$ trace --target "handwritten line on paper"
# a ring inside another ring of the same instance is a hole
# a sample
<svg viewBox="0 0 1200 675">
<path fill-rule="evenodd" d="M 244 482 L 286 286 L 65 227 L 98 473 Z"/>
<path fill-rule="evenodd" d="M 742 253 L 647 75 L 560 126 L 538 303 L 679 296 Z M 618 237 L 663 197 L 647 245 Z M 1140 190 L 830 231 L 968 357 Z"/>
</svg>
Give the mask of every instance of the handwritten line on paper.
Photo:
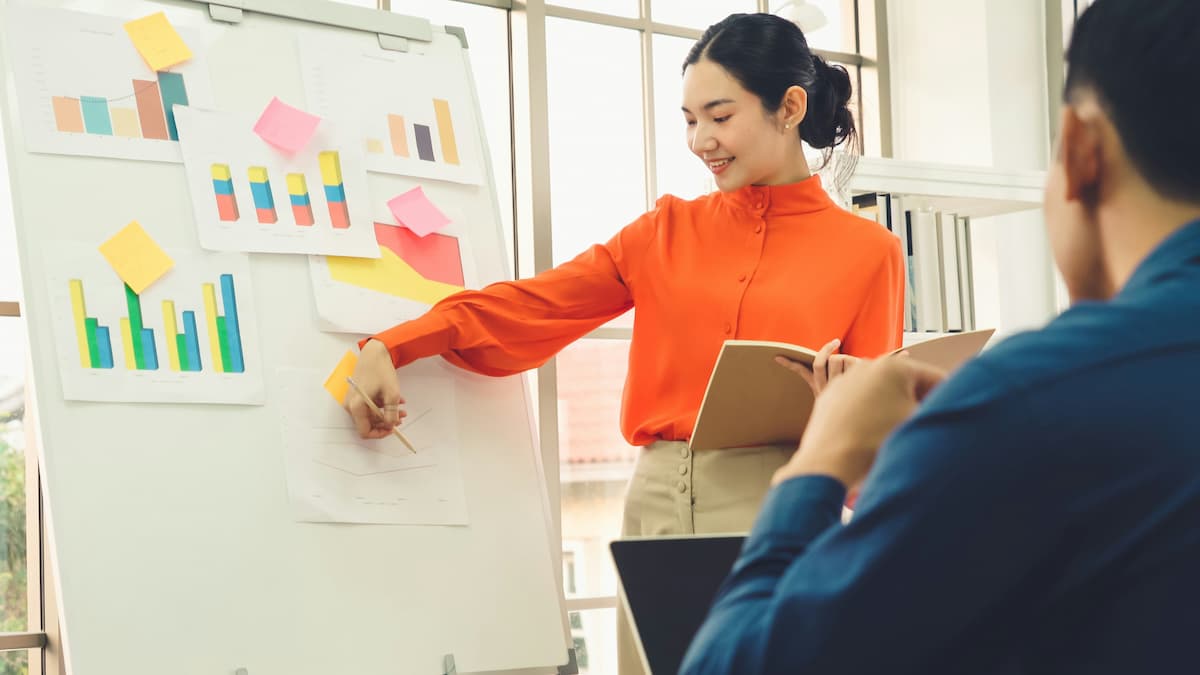
<svg viewBox="0 0 1200 675">
<path fill-rule="evenodd" d="M 428 199 L 422 188 L 418 186 L 388 201 L 388 206 L 398 222 L 419 236 L 423 237 L 446 226 L 452 221 Z"/>
</svg>

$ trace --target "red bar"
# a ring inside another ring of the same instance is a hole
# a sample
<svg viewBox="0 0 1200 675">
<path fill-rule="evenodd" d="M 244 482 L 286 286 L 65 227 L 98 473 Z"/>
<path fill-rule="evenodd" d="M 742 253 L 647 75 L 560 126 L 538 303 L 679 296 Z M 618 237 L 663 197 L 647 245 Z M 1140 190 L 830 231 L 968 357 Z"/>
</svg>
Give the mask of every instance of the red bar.
<svg viewBox="0 0 1200 675">
<path fill-rule="evenodd" d="M 134 79 L 132 83 L 134 88 L 138 115 L 140 120 L 143 138 L 150 139 L 169 140 L 169 137 L 165 118 L 161 102 L 159 87 L 157 82 Z"/>
<path fill-rule="evenodd" d="M 220 220 L 225 221 L 235 221 L 239 220 L 239 213 L 235 196 L 218 194 L 216 198 Z"/>
<path fill-rule="evenodd" d="M 277 216 L 275 210 L 270 208 L 256 208 L 258 222 L 263 223 L 273 223 L 277 222 Z"/>
<path fill-rule="evenodd" d="M 300 226 L 310 226 L 314 224 L 314 220 L 312 210 L 310 205 L 292 205 L 293 211 L 296 224 Z"/>
<path fill-rule="evenodd" d="M 350 225 L 347 206 L 346 202 L 329 202 L 329 208 L 333 229 L 348 229 Z"/>
</svg>

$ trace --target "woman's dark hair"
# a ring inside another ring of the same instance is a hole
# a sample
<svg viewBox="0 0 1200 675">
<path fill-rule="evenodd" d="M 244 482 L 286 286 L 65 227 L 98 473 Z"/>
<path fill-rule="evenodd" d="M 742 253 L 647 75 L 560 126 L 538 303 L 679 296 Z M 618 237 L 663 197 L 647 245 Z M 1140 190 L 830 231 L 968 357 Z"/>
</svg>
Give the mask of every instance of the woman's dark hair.
<svg viewBox="0 0 1200 675">
<path fill-rule="evenodd" d="M 1151 186 L 1166 198 L 1200 204 L 1200 134 L 1188 128 L 1200 119 L 1200 95 L 1195 88 L 1200 67 L 1200 0 L 1097 0 L 1078 18 L 1066 56 L 1068 68 L 1063 97 L 1069 102 L 1084 89 L 1093 93 L 1111 120 L 1133 165 Z"/>
<path fill-rule="evenodd" d="M 686 56 L 683 70 L 705 58 L 725 69 L 747 90 L 757 95 L 768 113 L 777 112 L 788 88 L 794 85 L 802 87 L 808 94 L 808 110 L 799 127 L 799 137 L 814 148 L 823 149 L 826 163 L 834 147 L 848 140 L 854 141 L 851 146 L 857 148 L 857 132 L 848 105 L 851 95 L 851 82 L 847 70 L 839 65 L 831 65 L 812 52 L 802 31 L 792 22 L 770 14 L 734 14 L 708 28 Z"/>
</svg>

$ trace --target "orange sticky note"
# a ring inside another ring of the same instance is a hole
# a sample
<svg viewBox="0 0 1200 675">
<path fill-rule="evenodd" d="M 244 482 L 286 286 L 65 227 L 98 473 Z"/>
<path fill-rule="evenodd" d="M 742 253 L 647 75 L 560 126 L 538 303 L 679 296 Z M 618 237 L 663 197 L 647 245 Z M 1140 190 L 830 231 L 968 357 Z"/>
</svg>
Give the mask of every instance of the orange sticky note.
<svg viewBox="0 0 1200 675">
<path fill-rule="evenodd" d="M 253 128 L 254 132 L 269 143 L 293 154 L 303 148 L 314 135 L 321 118 L 288 105 L 273 97 Z"/>
<path fill-rule="evenodd" d="M 343 405 L 349 389 L 349 384 L 347 380 L 352 374 L 357 362 L 357 355 L 353 350 L 348 350 L 324 383 L 324 387 L 339 405 Z"/>
<path fill-rule="evenodd" d="M 99 250 L 117 274 L 135 293 L 140 294 L 173 267 L 173 260 L 162 250 L 137 221 L 133 221 L 114 236 L 100 245 Z"/>
<path fill-rule="evenodd" d="M 178 64 L 191 58 L 192 54 L 189 48 L 170 23 L 162 11 L 148 16 L 125 23 L 124 28 L 135 47 L 152 70 L 160 71 Z"/>
</svg>

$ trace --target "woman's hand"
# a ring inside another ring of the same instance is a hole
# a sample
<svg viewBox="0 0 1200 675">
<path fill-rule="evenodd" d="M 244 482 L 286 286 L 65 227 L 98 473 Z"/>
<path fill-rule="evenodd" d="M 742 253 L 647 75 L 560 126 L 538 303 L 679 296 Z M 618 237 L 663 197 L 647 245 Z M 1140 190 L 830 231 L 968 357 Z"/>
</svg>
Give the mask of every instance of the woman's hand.
<svg viewBox="0 0 1200 675">
<path fill-rule="evenodd" d="M 388 436 L 407 414 L 401 406 L 405 401 L 401 396 L 396 371 L 386 346 L 378 340 L 369 340 L 360 351 L 352 376 L 355 383 L 369 396 L 382 411 L 382 417 L 374 412 L 363 398 L 352 386 L 347 392 L 344 402 L 344 407 L 350 415 L 360 436 L 367 439 L 376 439 Z"/>
<path fill-rule="evenodd" d="M 835 338 L 823 346 L 814 359 L 811 369 L 807 364 L 791 360 L 781 356 L 776 358 L 777 362 L 797 374 L 805 380 L 813 390 L 814 395 L 819 395 L 833 380 L 848 371 L 861 360 L 856 357 L 835 353 L 841 344 L 840 339 Z"/>
</svg>

